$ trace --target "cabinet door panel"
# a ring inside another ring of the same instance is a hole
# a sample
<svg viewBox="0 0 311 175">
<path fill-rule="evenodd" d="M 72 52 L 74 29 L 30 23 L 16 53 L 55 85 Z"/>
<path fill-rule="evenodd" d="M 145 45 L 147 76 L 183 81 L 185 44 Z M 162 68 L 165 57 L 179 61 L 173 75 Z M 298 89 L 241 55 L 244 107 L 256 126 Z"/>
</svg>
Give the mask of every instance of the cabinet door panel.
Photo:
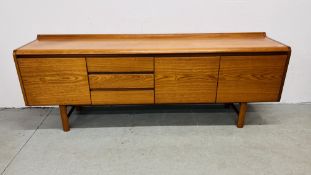
<svg viewBox="0 0 311 175">
<path fill-rule="evenodd" d="M 89 90 L 88 81 L 85 58 L 21 58 L 17 59 L 22 81 L 26 96 L 27 101 L 27 105 L 47 105 L 86 104 L 90 104 L 90 94 Z"/>
<path fill-rule="evenodd" d="M 215 102 L 217 82 L 219 65 L 219 57 L 156 57 L 155 60 L 155 103 L 206 103 Z"/>
<path fill-rule="evenodd" d="M 286 68 L 287 56 L 285 55 L 269 55 L 265 56 L 227 56 L 221 57 L 220 66 L 218 87 L 217 94 L 217 102 L 268 102 L 279 101 L 281 90 L 282 82 Z"/>
</svg>

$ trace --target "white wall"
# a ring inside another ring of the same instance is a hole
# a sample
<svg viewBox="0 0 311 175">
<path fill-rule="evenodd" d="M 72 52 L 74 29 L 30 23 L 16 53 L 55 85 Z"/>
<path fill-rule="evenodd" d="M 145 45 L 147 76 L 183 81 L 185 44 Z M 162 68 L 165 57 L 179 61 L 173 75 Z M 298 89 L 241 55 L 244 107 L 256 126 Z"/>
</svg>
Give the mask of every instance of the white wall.
<svg viewBox="0 0 311 175">
<path fill-rule="evenodd" d="M 118 0 L 53 0 L 49 1 L 37 0 L 0 0 L 0 7 L 0 107 L 20 107 L 24 105 L 12 56 L 12 50 L 34 39 L 37 33 L 148 33 L 225 32 L 264 31 L 271 37 L 292 46 L 292 55 L 281 102 L 291 103 L 302 102 L 311 102 L 311 0 L 305 0 L 209 0 Z"/>
</svg>

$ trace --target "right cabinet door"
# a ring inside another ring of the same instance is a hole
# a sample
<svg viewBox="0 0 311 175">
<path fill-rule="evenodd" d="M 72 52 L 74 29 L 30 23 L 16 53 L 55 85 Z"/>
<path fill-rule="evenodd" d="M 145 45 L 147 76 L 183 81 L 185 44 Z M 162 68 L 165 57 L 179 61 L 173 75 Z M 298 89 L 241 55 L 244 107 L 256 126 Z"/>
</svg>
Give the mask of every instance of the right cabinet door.
<svg viewBox="0 0 311 175">
<path fill-rule="evenodd" d="M 283 84 L 283 80 L 286 72 L 287 66 L 287 55 L 267 55 L 263 56 L 225 56 L 221 57 L 220 64 L 218 87 L 217 94 L 217 98 L 216 102 L 222 103 L 225 102 L 271 102 L 280 100 L 281 91 Z"/>
<path fill-rule="evenodd" d="M 214 103 L 216 99 L 216 94 L 218 74 L 219 64 L 219 56 L 212 56 L 208 57 L 155 57 L 155 103 L 159 104 L 168 103 Z"/>
</svg>

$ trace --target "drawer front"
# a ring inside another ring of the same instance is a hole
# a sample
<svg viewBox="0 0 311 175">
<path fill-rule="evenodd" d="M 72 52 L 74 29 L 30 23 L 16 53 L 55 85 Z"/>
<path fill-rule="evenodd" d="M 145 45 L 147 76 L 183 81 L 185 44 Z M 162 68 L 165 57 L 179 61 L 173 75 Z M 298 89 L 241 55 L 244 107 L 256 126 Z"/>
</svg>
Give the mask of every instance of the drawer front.
<svg viewBox="0 0 311 175">
<path fill-rule="evenodd" d="M 114 88 L 154 88 L 154 78 L 153 74 L 90 74 L 89 76 L 90 88 L 93 89 Z"/>
<path fill-rule="evenodd" d="M 87 58 L 87 62 L 88 72 L 139 72 L 153 72 L 154 70 L 154 61 L 153 57 L 127 57 L 113 58 L 103 57 L 101 58 Z"/>
<path fill-rule="evenodd" d="M 215 103 L 219 64 L 219 57 L 215 56 L 215 57 L 159 57 L 155 58 L 155 103 Z"/>
<path fill-rule="evenodd" d="M 77 104 L 91 104 L 87 72 L 86 67 L 86 63 L 85 58 L 18 58 L 17 61 L 23 86 L 26 99 L 27 105 L 64 105 L 68 104 L 72 105 Z"/>
<path fill-rule="evenodd" d="M 227 56 L 221 57 L 219 76 L 218 88 L 217 93 L 217 102 L 268 102 L 279 101 L 282 85 L 287 66 L 287 55 L 268 55 L 266 56 Z"/>
<path fill-rule="evenodd" d="M 113 91 L 104 90 L 100 91 L 91 91 L 91 94 L 92 104 L 98 105 L 111 104 L 153 104 L 154 102 L 154 91 L 152 90 L 119 90 Z"/>
</svg>

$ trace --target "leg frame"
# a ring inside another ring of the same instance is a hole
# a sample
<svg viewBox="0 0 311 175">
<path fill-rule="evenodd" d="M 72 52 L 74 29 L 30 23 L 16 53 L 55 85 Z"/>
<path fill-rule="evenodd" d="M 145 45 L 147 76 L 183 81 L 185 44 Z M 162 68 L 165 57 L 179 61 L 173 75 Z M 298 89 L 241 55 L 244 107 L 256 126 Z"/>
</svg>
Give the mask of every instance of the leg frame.
<svg viewBox="0 0 311 175">
<path fill-rule="evenodd" d="M 242 102 L 241 104 L 240 102 L 240 109 L 238 114 L 237 125 L 238 128 L 243 128 L 244 124 L 245 116 L 247 109 L 247 104 L 246 102 Z"/>
<path fill-rule="evenodd" d="M 61 119 L 62 122 L 63 130 L 66 132 L 70 130 L 69 119 L 69 118 L 67 114 L 67 106 L 65 105 L 61 105 L 59 106 Z"/>
<path fill-rule="evenodd" d="M 228 106 L 226 105 L 232 106 L 233 110 L 234 109 L 238 116 L 237 120 L 236 125 L 238 128 L 243 128 L 244 124 L 245 117 L 247 109 L 247 103 L 245 102 L 241 102 L 240 105 L 239 109 L 232 103 L 228 103 L 224 105 Z"/>
<path fill-rule="evenodd" d="M 70 130 L 69 119 L 70 115 L 71 115 L 75 108 L 75 106 L 72 106 L 72 107 L 68 113 L 67 112 L 67 105 L 59 105 L 61 119 L 63 128 L 64 131 L 66 132 Z"/>
</svg>

